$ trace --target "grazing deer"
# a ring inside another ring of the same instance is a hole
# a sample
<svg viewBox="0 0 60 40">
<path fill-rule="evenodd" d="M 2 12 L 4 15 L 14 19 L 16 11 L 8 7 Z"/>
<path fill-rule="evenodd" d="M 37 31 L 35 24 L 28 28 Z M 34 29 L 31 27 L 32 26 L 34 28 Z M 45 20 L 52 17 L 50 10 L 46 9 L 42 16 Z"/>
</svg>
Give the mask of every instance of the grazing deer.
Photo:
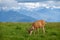
<svg viewBox="0 0 60 40">
<path fill-rule="evenodd" d="M 32 23 L 32 26 L 28 32 L 29 32 L 31 36 L 32 33 L 34 29 L 35 30 L 39 28 L 42 28 L 43 30 L 44 35 L 45 33 L 45 27 L 44 29 L 45 24 L 46 24 L 44 20 L 39 20 L 37 21 Z"/>
</svg>

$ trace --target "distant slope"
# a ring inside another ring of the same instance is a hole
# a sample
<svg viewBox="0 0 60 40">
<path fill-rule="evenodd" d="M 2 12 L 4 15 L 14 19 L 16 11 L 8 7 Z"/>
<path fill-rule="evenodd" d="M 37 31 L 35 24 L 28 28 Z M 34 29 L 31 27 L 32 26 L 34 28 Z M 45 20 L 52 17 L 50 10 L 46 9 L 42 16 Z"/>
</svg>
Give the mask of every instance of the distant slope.
<svg viewBox="0 0 60 40">
<path fill-rule="evenodd" d="M 60 22 L 60 9 L 54 9 L 48 8 L 50 9 L 43 8 L 39 8 L 35 10 L 30 10 L 30 11 L 25 9 L 17 10 L 18 11 L 11 10 L 7 11 L 3 10 L 0 10 L 0 21 L 3 22 L 31 22 L 37 20 L 41 20 L 42 19 L 48 22 Z"/>
<path fill-rule="evenodd" d="M 37 20 L 29 16 L 21 14 L 17 12 L 11 10 L 7 12 L 5 11 L 0 11 L 0 21 L 3 22 L 31 22 L 35 20 Z"/>
</svg>

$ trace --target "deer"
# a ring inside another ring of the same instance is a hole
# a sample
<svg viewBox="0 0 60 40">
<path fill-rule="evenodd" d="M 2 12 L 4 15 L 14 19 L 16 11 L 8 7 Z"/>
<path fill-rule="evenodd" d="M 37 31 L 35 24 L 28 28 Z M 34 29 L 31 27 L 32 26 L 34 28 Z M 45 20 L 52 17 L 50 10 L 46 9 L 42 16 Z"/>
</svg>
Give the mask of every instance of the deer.
<svg viewBox="0 0 60 40">
<path fill-rule="evenodd" d="M 42 28 L 43 33 L 45 34 L 45 26 L 46 22 L 43 20 L 38 20 L 34 22 L 33 21 L 32 26 L 28 31 L 30 35 L 32 34 L 33 30 L 38 30 L 36 29 Z"/>
</svg>

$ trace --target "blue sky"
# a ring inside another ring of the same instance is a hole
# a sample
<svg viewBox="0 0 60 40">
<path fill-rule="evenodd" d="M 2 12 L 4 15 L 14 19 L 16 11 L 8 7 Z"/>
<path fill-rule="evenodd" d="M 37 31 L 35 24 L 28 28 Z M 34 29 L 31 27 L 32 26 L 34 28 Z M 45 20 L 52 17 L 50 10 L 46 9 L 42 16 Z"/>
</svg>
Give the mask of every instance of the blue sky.
<svg viewBox="0 0 60 40">
<path fill-rule="evenodd" d="M 12 20 L 17 22 L 18 20 L 23 20 L 23 19 L 26 19 L 25 21 L 28 20 L 28 18 L 27 17 L 32 18 L 32 19 L 29 19 L 29 22 L 30 20 L 33 20 L 33 19 L 40 20 L 42 19 L 48 21 L 48 22 L 60 22 L 60 1 L 59 0 L 0 0 L 0 21 L 5 22 L 5 21 L 7 22 L 7 21 L 10 21 L 11 22 Z M 8 16 L 6 16 L 8 12 Z M 14 15 L 17 15 L 17 16 L 14 16 Z M 24 18 L 23 15 L 25 15 Z M 10 16 L 9 14 L 11 14 Z M 23 16 L 21 17 L 21 15 Z M 7 18 L 9 16 L 9 18 Z M 25 16 L 27 16 L 26 18 Z M 6 20 L 4 20 L 5 18 Z M 11 13 L 10 13 L 11 12 Z M 12 13 L 12 14 L 11 13 Z M 15 14 L 14 14 L 15 13 Z M 12 15 L 12 16 L 11 15 Z M 19 15 L 19 16 L 18 16 Z M 27 18 L 27 19 L 26 19 Z"/>
</svg>

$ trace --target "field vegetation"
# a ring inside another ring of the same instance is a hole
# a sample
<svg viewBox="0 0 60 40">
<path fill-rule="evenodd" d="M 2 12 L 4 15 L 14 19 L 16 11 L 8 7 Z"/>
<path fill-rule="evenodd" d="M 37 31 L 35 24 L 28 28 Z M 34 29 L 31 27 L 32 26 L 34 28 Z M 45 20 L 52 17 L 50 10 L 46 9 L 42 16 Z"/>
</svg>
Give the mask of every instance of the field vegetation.
<svg viewBox="0 0 60 40">
<path fill-rule="evenodd" d="M 46 33 L 44 35 L 41 28 L 40 27 L 39 32 L 36 30 L 36 34 L 35 32 L 34 34 L 35 30 L 31 36 L 29 35 L 28 30 L 31 26 L 32 23 L 30 22 L 31 23 L 27 22 L 0 22 L 0 40 L 60 40 L 60 22 L 48 22 L 45 27 Z"/>
</svg>

